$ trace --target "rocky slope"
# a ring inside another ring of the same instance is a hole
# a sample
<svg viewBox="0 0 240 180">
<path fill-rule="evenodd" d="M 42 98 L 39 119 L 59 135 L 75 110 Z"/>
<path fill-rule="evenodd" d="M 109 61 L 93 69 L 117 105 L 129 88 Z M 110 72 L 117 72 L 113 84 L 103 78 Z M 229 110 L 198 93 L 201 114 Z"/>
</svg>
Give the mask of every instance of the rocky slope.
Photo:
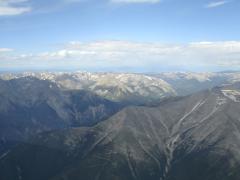
<svg viewBox="0 0 240 180">
<path fill-rule="evenodd" d="M 141 104 L 154 102 L 170 96 L 184 96 L 217 86 L 239 82 L 240 76 L 240 72 L 220 72 L 212 73 L 205 72 L 201 73 L 191 72 L 171 72 L 156 74 L 145 74 L 123 73 L 101 73 L 79 72 L 52 72 L 32 73 L 24 72 L 26 73 L 14 74 L 0 74 L 0 78 L 5 79 L 11 79 L 30 76 L 45 80 L 49 80 L 57 84 L 64 89 L 76 90 L 87 90 L 113 101 L 130 103 L 135 104 Z"/>
<path fill-rule="evenodd" d="M 34 77 L 41 79 L 46 79 L 51 81 L 57 84 L 61 87 L 65 89 L 72 90 L 86 90 L 94 93 L 100 96 L 116 102 L 122 102 L 135 104 L 139 104 L 148 103 L 154 101 L 159 100 L 163 98 L 175 95 L 175 92 L 169 84 L 163 80 L 159 78 L 152 77 L 141 74 L 119 73 L 100 73 L 78 72 L 72 73 L 34 73 L 12 74 L 5 74 L 1 76 L 4 79 L 10 79 L 29 76 Z"/>
<path fill-rule="evenodd" d="M 77 128 L 59 131 L 55 131 L 38 135 L 28 143 L 23 144 L 0 158 L 0 179 L 9 180 L 43 180 L 74 180 L 78 179 L 95 180 L 184 180 L 240 180 L 240 123 L 239 119 L 240 115 L 240 83 L 233 86 L 227 86 L 204 91 L 190 96 L 163 101 L 160 106 L 154 107 L 128 107 L 119 112 L 107 120 L 88 128 Z"/>
<path fill-rule="evenodd" d="M 30 77 L 20 78 L 7 81 L 0 80 L 0 153 L 5 151 L 7 147 L 11 147 L 11 144 L 16 144 L 16 142 L 26 140 L 28 137 L 44 131 L 73 127 L 86 126 L 90 126 L 96 124 L 96 123 L 105 119 L 112 115 L 122 108 L 122 105 L 109 101 L 89 92 L 79 90 L 69 91 L 63 91 L 55 84 L 51 82 Z"/>
</svg>

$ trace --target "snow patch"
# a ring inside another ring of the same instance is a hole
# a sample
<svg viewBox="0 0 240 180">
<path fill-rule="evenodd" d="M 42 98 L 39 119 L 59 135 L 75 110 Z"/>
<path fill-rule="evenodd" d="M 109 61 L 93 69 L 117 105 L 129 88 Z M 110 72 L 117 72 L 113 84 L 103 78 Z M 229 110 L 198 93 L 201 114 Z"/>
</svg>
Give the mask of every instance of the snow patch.
<svg viewBox="0 0 240 180">
<path fill-rule="evenodd" d="M 227 99 L 219 96 L 219 98 L 218 96 L 216 102 L 218 106 L 220 106 L 226 103 L 227 101 Z"/>
<path fill-rule="evenodd" d="M 232 100 L 232 101 L 236 102 L 240 102 L 240 92 L 236 90 L 222 90 L 222 92 L 224 95 L 225 96 Z"/>
</svg>

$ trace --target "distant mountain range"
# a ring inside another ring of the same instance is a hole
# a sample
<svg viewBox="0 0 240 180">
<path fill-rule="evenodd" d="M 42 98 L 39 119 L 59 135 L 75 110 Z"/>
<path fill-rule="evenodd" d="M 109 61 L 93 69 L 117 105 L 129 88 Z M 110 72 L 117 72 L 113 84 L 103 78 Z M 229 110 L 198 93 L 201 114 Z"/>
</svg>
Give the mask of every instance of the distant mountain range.
<svg viewBox="0 0 240 180">
<path fill-rule="evenodd" d="M 230 84 L 240 81 L 240 72 L 230 72 L 208 73 L 175 72 L 154 74 L 144 74 L 122 73 L 101 73 L 79 72 L 44 72 L 40 73 L 26 72 L 25 73 L 13 74 L 6 73 L 4 74 L 0 74 L 0 78 L 7 80 L 22 77 L 35 77 L 42 80 L 48 80 L 55 83 L 61 88 L 71 90 L 86 90 L 113 101 L 120 102 L 124 102 L 136 104 L 147 103 L 172 96 L 185 96 L 203 90 L 208 89 L 225 84 Z"/>
<path fill-rule="evenodd" d="M 187 95 L 207 89 L 210 89 L 216 86 L 226 85 L 227 84 L 231 84 L 235 82 L 239 82 L 240 80 L 240 73 L 238 72 L 229 72 L 209 73 L 190 73 L 179 72 L 175 73 L 166 73 L 156 74 L 152 76 L 163 79 L 165 81 L 171 85 L 171 86 L 175 91 L 178 96 L 182 96 Z"/>
<path fill-rule="evenodd" d="M 110 180 L 114 179 L 125 180 L 219 180 L 238 180 L 240 176 L 240 123 L 239 119 L 240 115 L 240 84 L 234 84 L 234 85 L 221 87 L 203 91 L 189 96 L 166 100 L 156 107 L 128 107 L 119 112 L 107 120 L 99 123 L 93 127 L 58 130 L 40 134 L 27 143 L 22 144 L 1 158 L 0 163 L 0 179 L 15 180 L 19 179 L 28 180 L 60 180 L 64 179 L 71 180 L 81 179 L 90 180 Z"/>
<path fill-rule="evenodd" d="M 49 80 L 55 83 L 63 89 L 72 90 L 84 90 L 89 91 L 112 101 L 124 103 L 140 104 L 154 101 L 159 100 L 163 98 L 175 95 L 175 92 L 168 83 L 159 78 L 157 78 L 141 74 L 109 73 L 100 73 L 78 72 L 73 73 L 34 73 L 12 74 L 2 74 L 2 79 L 15 79 L 21 77 L 35 77 L 39 79 L 45 80 Z"/>
</svg>

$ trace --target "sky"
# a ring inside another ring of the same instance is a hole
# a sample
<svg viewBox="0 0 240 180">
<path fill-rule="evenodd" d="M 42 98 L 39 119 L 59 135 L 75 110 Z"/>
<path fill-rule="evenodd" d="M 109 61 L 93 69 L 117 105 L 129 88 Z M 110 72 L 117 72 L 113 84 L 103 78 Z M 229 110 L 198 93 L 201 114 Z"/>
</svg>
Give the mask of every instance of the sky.
<svg viewBox="0 0 240 180">
<path fill-rule="evenodd" d="M 95 71 L 156 72 L 169 71 L 213 71 L 240 70 L 240 0 L 120 0 L 0 0 L 0 71 L 50 70 L 72 70 Z"/>
</svg>

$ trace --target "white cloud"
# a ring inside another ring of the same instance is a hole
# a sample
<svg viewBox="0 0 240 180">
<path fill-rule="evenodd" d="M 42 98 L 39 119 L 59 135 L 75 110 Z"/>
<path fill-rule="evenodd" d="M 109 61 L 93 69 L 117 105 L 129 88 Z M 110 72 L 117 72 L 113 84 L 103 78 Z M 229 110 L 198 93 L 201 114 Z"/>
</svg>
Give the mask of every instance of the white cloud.
<svg viewBox="0 0 240 180">
<path fill-rule="evenodd" d="M 0 0 L 0 16 L 7 16 L 18 15 L 29 12 L 31 11 L 31 7 L 30 7 L 24 4 L 29 0 Z"/>
<path fill-rule="evenodd" d="M 29 54 L 10 56 L 5 56 L 1 61 L 2 65 L 12 62 L 11 65 L 17 67 L 20 65 L 30 66 L 63 67 L 79 67 L 87 69 L 90 68 L 100 69 L 105 68 L 113 69 L 128 67 L 138 69 L 147 69 L 165 67 L 201 67 L 215 67 L 220 66 L 228 69 L 240 67 L 240 41 L 210 42 L 196 42 L 184 44 L 174 44 L 152 43 L 121 41 L 107 41 L 85 42 L 74 41 L 66 44 L 63 48 L 56 51 L 39 53 L 40 54 Z"/>
<path fill-rule="evenodd" d="M 7 48 L 0 48 L 0 53 L 10 52 L 14 50 L 13 49 Z"/>
<path fill-rule="evenodd" d="M 230 2 L 230 1 L 223 0 L 221 1 L 217 1 L 208 3 L 206 6 L 206 8 L 214 8 L 225 5 L 226 4 Z"/>
<path fill-rule="evenodd" d="M 24 14 L 22 13 L 30 12 L 31 10 L 31 8 L 29 7 L 1 7 L 0 5 L 0 16 L 15 15 Z"/>
<path fill-rule="evenodd" d="M 161 1 L 159 0 L 110 0 L 111 2 L 116 3 L 152 3 L 150 4 L 158 3 Z"/>
</svg>

